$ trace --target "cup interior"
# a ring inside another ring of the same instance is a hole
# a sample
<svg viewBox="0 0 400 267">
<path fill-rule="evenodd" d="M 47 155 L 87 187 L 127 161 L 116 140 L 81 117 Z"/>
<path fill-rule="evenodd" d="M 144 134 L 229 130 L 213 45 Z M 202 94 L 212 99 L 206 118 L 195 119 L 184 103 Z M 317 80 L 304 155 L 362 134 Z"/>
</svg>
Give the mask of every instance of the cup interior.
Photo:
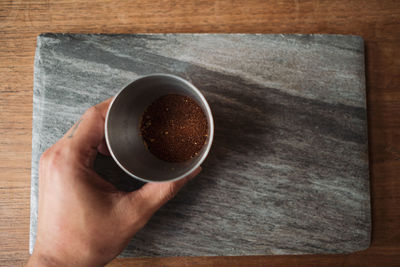
<svg viewBox="0 0 400 267">
<path fill-rule="evenodd" d="M 107 145 L 113 158 L 120 167 L 131 176 L 145 182 L 159 182 L 176 180 L 184 177 L 198 167 L 205 159 L 210 149 L 213 140 L 214 126 L 211 111 L 204 97 L 198 89 L 184 79 L 173 75 L 161 74 L 156 74 L 143 77 L 136 80 L 125 87 L 117 94 L 110 105 L 106 118 L 105 131 Z M 207 119 L 208 127 L 208 135 L 205 144 L 197 156 L 184 162 L 175 163 L 167 162 L 159 159 L 150 152 L 145 146 L 142 138 L 140 134 L 140 126 L 141 118 L 146 108 L 158 98 L 168 94 L 178 94 L 190 97 L 201 107 Z"/>
</svg>

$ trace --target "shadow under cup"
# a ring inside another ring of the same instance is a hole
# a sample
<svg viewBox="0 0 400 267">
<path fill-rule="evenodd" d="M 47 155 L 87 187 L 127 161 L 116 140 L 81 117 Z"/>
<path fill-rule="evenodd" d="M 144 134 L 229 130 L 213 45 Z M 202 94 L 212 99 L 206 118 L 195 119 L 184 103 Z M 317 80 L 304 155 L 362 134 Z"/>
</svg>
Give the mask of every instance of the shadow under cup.
<svg viewBox="0 0 400 267">
<path fill-rule="evenodd" d="M 211 147 L 214 133 L 214 124 L 210 108 L 205 98 L 197 88 L 187 81 L 177 76 L 166 74 L 155 74 L 142 77 L 129 84 L 116 95 L 111 103 L 106 117 L 105 130 L 106 143 L 113 158 L 119 166 L 128 174 L 132 177 L 145 182 L 160 182 L 176 180 L 183 178 L 197 168 L 205 159 Z M 205 144 L 196 157 L 184 162 L 174 163 L 164 161 L 159 159 L 155 156 L 145 147 L 142 136 L 140 134 L 140 126 L 141 118 L 146 108 L 158 98 L 168 94 L 177 94 L 187 96 L 193 99 L 202 109 L 206 117 L 208 125 L 208 135 Z"/>
</svg>

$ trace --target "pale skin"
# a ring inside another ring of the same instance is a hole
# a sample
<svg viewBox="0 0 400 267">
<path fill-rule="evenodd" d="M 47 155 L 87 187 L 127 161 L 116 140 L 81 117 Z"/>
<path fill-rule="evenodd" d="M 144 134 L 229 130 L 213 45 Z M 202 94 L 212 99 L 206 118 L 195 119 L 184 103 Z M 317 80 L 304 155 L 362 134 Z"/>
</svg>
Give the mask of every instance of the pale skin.
<svg viewBox="0 0 400 267">
<path fill-rule="evenodd" d="M 137 231 L 141 229 L 158 209 L 174 196 L 186 183 L 200 172 L 200 167 L 185 178 L 174 182 L 148 183 L 138 190 L 129 193 L 116 190 L 112 185 L 102 179 L 93 169 L 93 163 L 97 153 L 109 154 L 104 138 L 104 129 L 105 117 L 111 98 L 101 103 L 87 110 L 79 121 L 56 143 L 42 154 L 40 161 L 39 170 L 39 201 L 37 235 L 34 251 L 28 262 L 27 266 L 103 266 L 113 259 L 120 253 Z"/>
</svg>

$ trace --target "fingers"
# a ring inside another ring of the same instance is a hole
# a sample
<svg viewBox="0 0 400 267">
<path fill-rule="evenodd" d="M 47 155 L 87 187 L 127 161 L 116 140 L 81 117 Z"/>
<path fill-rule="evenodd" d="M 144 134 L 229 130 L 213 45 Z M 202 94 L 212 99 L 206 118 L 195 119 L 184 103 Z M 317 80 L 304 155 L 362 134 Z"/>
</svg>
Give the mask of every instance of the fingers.
<svg viewBox="0 0 400 267">
<path fill-rule="evenodd" d="M 67 132 L 63 138 L 67 140 L 67 142 L 71 144 L 73 152 L 76 152 L 76 155 L 84 159 L 84 162 L 90 165 L 94 159 L 97 153 L 98 146 L 102 144 L 104 137 L 104 129 L 105 117 L 110 103 L 112 99 L 111 97 L 105 101 L 94 106 L 88 109 L 76 124 Z M 105 152 L 105 149 L 102 150 Z"/>
<path fill-rule="evenodd" d="M 104 137 L 102 141 L 97 147 L 98 152 L 99 152 L 104 155 L 109 156 L 111 155 L 106 143 L 105 139 Z"/>
<path fill-rule="evenodd" d="M 104 119 L 104 121 L 108 110 L 108 108 L 113 98 L 114 97 L 111 97 L 106 100 L 94 106 L 100 113 Z"/>
<path fill-rule="evenodd" d="M 144 216 L 147 222 L 151 215 L 167 202 L 174 197 L 177 193 L 188 181 L 192 179 L 196 176 L 201 172 L 201 166 L 184 178 L 177 181 L 170 182 L 154 183 L 149 183 L 145 184 L 142 188 L 127 195 L 130 199 L 129 203 L 136 206 L 140 208 L 140 211 L 138 216 Z M 126 209 L 129 210 L 129 207 Z"/>
</svg>

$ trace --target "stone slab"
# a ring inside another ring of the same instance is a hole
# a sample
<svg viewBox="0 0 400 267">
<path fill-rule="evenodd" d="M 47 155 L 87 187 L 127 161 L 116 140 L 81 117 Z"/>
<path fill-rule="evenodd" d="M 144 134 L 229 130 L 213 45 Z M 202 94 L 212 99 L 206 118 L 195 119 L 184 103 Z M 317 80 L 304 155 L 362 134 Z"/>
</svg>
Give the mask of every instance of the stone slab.
<svg viewBox="0 0 400 267">
<path fill-rule="evenodd" d="M 58 140 L 74 123 L 87 108 L 113 95 L 126 84 L 143 75 L 154 73 L 172 73 L 188 79 L 202 91 L 209 102 L 215 118 L 215 140 L 210 154 L 203 166 L 203 173 L 183 188 L 179 195 L 156 213 L 146 227 L 135 236 L 121 255 L 122 257 L 167 256 L 238 255 L 344 253 L 365 249 L 369 246 L 371 229 L 364 57 L 364 42 L 359 36 L 329 35 L 200 34 L 86 35 L 82 34 L 43 34 L 38 37 L 35 61 L 32 156 L 31 222 L 30 251 L 34 247 L 37 218 L 38 186 L 38 163 L 41 153 Z M 96 169 L 122 189 L 133 190 L 137 185 L 125 177 L 109 158 L 98 158 Z"/>
</svg>

